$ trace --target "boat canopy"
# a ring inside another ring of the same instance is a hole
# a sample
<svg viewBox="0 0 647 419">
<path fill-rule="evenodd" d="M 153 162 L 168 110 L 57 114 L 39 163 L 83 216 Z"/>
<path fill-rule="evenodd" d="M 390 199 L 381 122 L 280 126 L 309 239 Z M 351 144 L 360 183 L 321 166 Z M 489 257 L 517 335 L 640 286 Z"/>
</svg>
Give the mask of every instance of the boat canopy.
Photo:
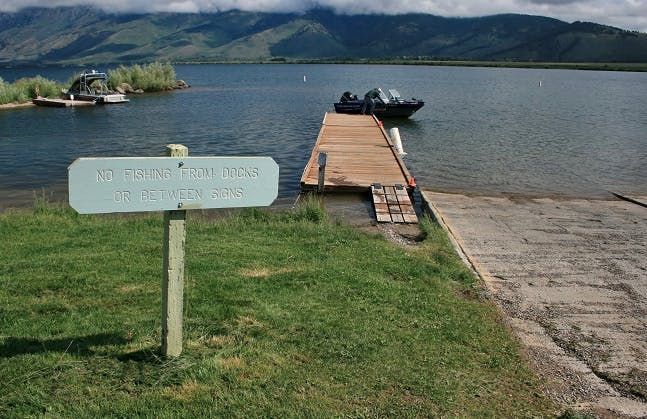
<svg viewBox="0 0 647 419">
<path fill-rule="evenodd" d="M 71 94 L 81 94 L 100 95 L 110 93 L 107 84 L 108 77 L 106 73 L 97 72 L 93 70 L 89 72 L 85 71 L 76 79 L 74 81 L 66 93 Z"/>
</svg>

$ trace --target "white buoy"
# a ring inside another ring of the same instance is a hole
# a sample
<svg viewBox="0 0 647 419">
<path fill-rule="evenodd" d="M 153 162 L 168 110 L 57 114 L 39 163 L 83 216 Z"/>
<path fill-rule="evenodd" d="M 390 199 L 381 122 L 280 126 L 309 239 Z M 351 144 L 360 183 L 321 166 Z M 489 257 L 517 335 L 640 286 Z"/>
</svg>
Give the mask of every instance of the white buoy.
<svg viewBox="0 0 647 419">
<path fill-rule="evenodd" d="M 389 129 L 389 135 L 399 155 L 405 155 L 408 154 L 404 152 L 400 135 L 399 131 L 400 130 L 396 127 Z"/>
<path fill-rule="evenodd" d="M 303 77 L 303 81 L 306 82 L 307 80 L 307 78 L 305 74 Z"/>
</svg>

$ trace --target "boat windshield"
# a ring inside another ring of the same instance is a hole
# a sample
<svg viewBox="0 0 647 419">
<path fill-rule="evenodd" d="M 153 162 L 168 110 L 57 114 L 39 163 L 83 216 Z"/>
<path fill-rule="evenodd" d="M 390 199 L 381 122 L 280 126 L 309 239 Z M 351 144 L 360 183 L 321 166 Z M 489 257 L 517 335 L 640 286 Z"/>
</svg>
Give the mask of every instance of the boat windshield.
<svg viewBox="0 0 647 419">
<path fill-rule="evenodd" d="M 395 100 L 399 100 L 401 97 L 400 93 L 395 89 L 389 89 L 388 91 L 391 97 Z"/>
</svg>

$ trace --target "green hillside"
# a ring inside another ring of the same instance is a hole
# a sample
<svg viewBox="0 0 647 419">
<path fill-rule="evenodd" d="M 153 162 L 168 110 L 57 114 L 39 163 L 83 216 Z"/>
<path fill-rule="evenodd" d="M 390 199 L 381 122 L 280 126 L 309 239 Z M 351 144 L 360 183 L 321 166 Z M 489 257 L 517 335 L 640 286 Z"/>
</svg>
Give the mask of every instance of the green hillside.
<svg viewBox="0 0 647 419">
<path fill-rule="evenodd" d="M 647 63 L 647 34 L 627 31 L 593 23 L 569 23 L 546 17 L 508 14 L 476 18 L 445 18 L 426 14 L 386 15 L 337 15 L 330 11 L 317 9 L 301 15 L 234 11 L 206 14 L 178 14 L 166 13 L 134 15 L 112 14 L 88 7 L 77 8 L 25 9 L 19 12 L 0 14 L 0 65 L 41 64 L 94 64 L 156 61 L 254 61 L 276 59 L 388 59 L 406 57 L 459 60 Z"/>
</svg>

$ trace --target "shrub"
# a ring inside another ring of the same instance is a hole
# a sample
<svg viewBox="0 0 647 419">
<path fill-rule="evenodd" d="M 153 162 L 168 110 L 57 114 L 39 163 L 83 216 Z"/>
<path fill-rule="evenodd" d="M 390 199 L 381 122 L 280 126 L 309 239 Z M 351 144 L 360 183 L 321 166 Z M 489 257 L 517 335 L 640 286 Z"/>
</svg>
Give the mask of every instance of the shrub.
<svg viewBox="0 0 647 419">
<path fill-rule="evenodd" d="M 113 89 L 119 86 L 123 83 L 127 83 L 135 89 L 141 89 L 147 91 L 160 91 L 176 85 L 176 75 L 173 66 L 169 63 L 154 62 L 149 64 L 141 65 L 137 64 L 129 67 L 122 65 L 116 69 L 108 71 L 109 81 L 109 87 Z"/>
<path fill-rule="evenodd" d="M 63 86 L 58 82 L 46 79 L 41 76 L 37 76 L 32 78 L 24 78 L 17 80 L 13 83 L 0 82 L 0 104 L 17 103 L 22 103 L 27 102 L 39 95 L 45 97 L 50 97 L 59 95 Z"/>
</svg>

